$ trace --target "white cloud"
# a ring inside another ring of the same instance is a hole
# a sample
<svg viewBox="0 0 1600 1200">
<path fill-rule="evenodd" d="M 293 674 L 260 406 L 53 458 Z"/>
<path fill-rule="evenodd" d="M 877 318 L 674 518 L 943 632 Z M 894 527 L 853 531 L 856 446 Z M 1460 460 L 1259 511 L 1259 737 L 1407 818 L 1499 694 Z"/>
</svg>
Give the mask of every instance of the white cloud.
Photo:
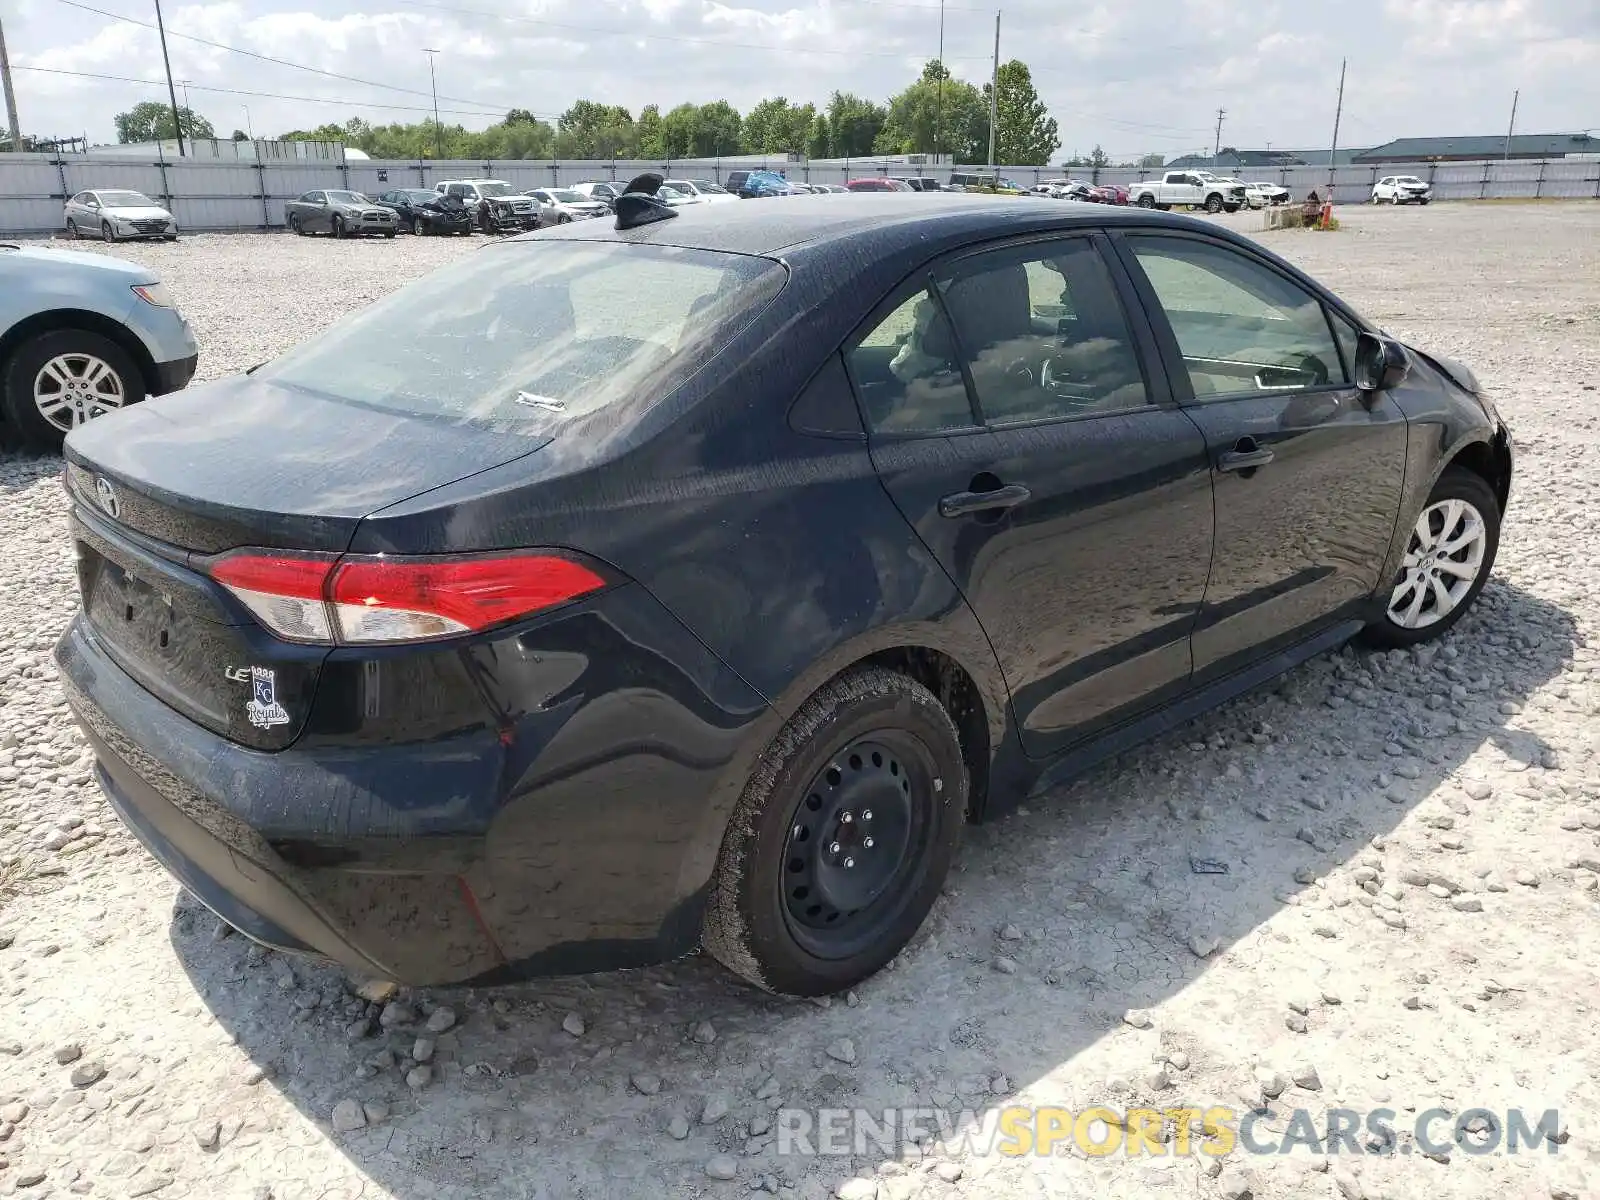
<svg viewBox="0 0 1600 1200">
<path fill-rule="evenodd" d="M 766 95 L 823 103 L 835 88 L 883 99 L 908 83 L 938 47 L 937 0 L 593 0 L 583 5 L 521 0 L 494 9 L 483 0 L 330 0 L 311 11 L 299 0 L 173 5 L 165 10 L 169 33 L 184 33 L 403 89 L 395 91 L 332 79 L 169 36 L 174 75 L 190 81 L 190 102 L 224 133 L 249 119 L 257 134 L 362 116 L 371 120 L 416 119 L 431 107 L 426 47 L 438 47 L 440 107 L 479 114 L 451 118 L 479 128 L 513 105 L 552 115 L 580 97 L 638 108 L 725 98 L 744 111 Z M 1522 88 L 1519 129 L 1554 132 L 1600 125 L 1593 80 L 1600 77 L 1600 5 L 1593 0 L 1349 0 L 1335 7 L 1277 0 L 1255 5 L 1196 0 L 1120 0 L 1072 10 L 1050 0 L 1005 0 L 1001 56 L 1023 58 L 1059 124 L 1066 149 L 1179 154 L 1212 145 L 1216 109 L 1228 111 L 1221 140 L 1234 146 L 1320 146 L 1329 140 L 1340 56 L 1350 55 L 1343 144 L 1374 144 L 1400 135 L 1494 133 L 1504 128 L 1512 89 Z M 54 0 L 0 0 L 14 64 L 159 80 L 161 62 L 155 31 L 99 17 Z M 109 140 L 113 114 L 143 99 L 163 99 L 165 89 L 18 71 L 17 91 L 24 129 Z M 980 83 L 988 77 L 994 14 L 968 2 L 945 9 L 945 54 L 956 76 Z M 226 95 L 206 86 L 341 100 L 336 104 Z M 96 6 L 148 20 L 150 8 L 132 0 L 86 0 Z"/>
</svg>

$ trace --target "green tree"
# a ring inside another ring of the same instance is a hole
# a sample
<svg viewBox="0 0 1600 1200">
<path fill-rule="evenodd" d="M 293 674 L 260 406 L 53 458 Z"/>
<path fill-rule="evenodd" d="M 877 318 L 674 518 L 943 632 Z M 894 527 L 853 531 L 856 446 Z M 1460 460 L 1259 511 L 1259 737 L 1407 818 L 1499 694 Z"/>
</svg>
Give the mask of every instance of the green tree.
<svg viewBox="0 0 1600 1200">
<path fill-rule="evenodd" d="M 231 140 L 235 142 L 241 142 L 250 140 L 249 135 L 244 131 L 236 128 L 232 133 Z"/>
<path fill-rule="evenodd" d="M 871 156 L 875 142 L 887 119 L 887 113 L 883 107 L 850 93 L 836 92 L 832 96 L 827 111 L 832 152 L 835 157 L 856 158 Z"/>
<path fill-rule="evenodd" d="M 114 119 L 119 143 L 128 144 L 174 138 L 176 133 L 170 105 L 154 101 L 146 101 L 135 105 L 131 110 L 117 114 Z M 215 129 L 208 120 L 196 114 L 189 107 L 180 107 L 178 113 L 184 138 L 209 139 L 215 137 Z"/>
<path fill-rule="evenodd" d="M 802 153 L 806 151 L 812 124 L 816 117 L 815 105 L 793 106 L 784 96 L 761 101 L 745 116 L 742 126 L 742 134 L 745 147 L 750 153 Z"/>
<path fill-rule="evenodd" d="M 536 118 L 530 110 L 519 108 L 513 108 L 507 112 L 503 121 L 504 125 L 509 126 L 517 124 L 534 124 L 538 123 Z"/>
<path fill-rule="evenodd" d="M 668 156 L 674 158 L 712 158 L 740 153 L 742 121 L 739 114 L 727 101 L 716 101 L 705 105 L 681 104 L 662 117 L 662 132 Z"/>
<path fill-rule="evenodd" d="M 658 105 L 650 104 L 643 108 L 636 123 L 637 142 L 636 153 L 643 159 L 664 159 L 668 157 L 663 121 Z"/>
<path fill-rule="evenodd" d="M 1102 168 L 1110 166 L 1111 161 L 1109 156 L 1097 142 L 1089 157 L 1088 165 L 1094 168 Z"/>
<path fill-rule="evenodd" d="M 1014 59 L 1000 66 L 995 145 L 996 163 L 1008 165 L 1045 165 L 1061 144 L 1056 123 L 1035 90 L 1028 67 L 1019 60 Z M 989 100 L 990 85 L 985 85 L 983 93 L 985 105 Z"/>
<path fill-rule="evenodd" d="M 985 97 L 971 84 L 950 79 L 948 70 L 936 60 L 928 62 L 919 80 L 890 100 L 885 123 L 874 144 L 877 151 L 888 154 L 949 153 L 959 162 L 982 162 L 987 156 L 988 116 Z"/>
<path fill-rule="evenodd" d="M 1140 157 L 1136 165 L 1141 168 L 1162 168 L 1165 164 L 1165 160 L 1164 155 L 1152 153 Z"/>
<path fill-rule="evenodd" d="M 579 99 L 557 119 L 555 146 L 557 157 L 583 159 L 605 159 L 628 156 L 633 152 L 636 135 L 632 116 L 626 108 Z"/>
<path fill-rule="evenodd" d="M 810 158 L 827 158 L 832 156 L 831 135 L 828 119 L 825 114 L 818 114 L 813 121 L 808 137 L 806 151 Z"/>
</svg>

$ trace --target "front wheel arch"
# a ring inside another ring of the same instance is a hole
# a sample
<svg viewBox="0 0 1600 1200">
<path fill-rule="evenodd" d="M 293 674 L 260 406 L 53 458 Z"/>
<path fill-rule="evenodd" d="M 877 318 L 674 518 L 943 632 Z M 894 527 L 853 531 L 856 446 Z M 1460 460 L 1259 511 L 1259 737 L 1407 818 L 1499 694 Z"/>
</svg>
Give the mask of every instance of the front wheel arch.
<svg viewBox="0 0 1600 1200">
<path fill-rule="evenodd" d="M 115 343 L 131 357 L 136 365 L 147 396 L 156 395 L 159 382 L 153 356 L 142 340 L 123 324 L 102 314 L 86 310 L 62 309 L 35 314 L 17 323 L 0 336 L 0 371 L 4 368 L 17 348 L 41 334 L 64 330 L 82 330 L 100 335 Z"/>
</svg>

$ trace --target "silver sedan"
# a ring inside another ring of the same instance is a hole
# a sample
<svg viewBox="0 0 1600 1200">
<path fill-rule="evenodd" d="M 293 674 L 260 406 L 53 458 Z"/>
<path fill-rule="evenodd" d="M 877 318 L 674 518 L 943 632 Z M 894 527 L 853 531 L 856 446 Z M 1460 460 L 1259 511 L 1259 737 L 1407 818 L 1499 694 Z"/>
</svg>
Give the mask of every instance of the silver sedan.
<svg viewBox="0 0 1600 1200">
<path fill-rule="evenodd" d="M 172 213 L 137 191 L 108 189 L 83 191 L 72 196 L 66 203 L 64 211 L 65 226 L 68 234 L 75 238 L 99 236 L 107 243 L 127 239 L 154 238 L 169 241 L 177 241 L 178 223 Z"/>
</svg>

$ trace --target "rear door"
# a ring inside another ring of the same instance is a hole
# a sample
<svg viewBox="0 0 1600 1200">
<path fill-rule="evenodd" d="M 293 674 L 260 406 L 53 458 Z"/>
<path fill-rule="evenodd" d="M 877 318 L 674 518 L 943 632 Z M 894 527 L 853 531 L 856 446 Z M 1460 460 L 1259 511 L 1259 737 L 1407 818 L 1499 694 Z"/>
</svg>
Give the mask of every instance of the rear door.
<svg viewBox="0 0 1600 1200">
<path fill-rule="evenodd" d="M 1009 687 L 1024 746 L 1031 755 L 1044 756 L 1183 691 L 1190 678 L 1189 634 L 1204 593 L 1212 536 L 1211 498 L 1203 440 L 1165 392 L 1148 332 L 1131 313 L 1126 285 L 1098 235 L 1082 234 L 1003 245 L 942 262 L 889 297 L 846 356 L 871 432 L 869 443 L 875 466 L 897 506 L 962 590 L 991 641 Z"/>
<path fill-rule="evenodd" d="M 1269 261 L 1231 243 L 1187 233 L 1153 231 L 1118 235 L 1118 245 L 1145 298 L 1177 397 L 1205 435 L 1215 487 L 1216 545 L 1203 612 L 1194 634 L 1196 683 L 1234 670 L 1339 621 L 1363 616 L 1395 528 L 1405 471 L 1408 425 L 1388 393 L 1362 393 L 1349 380 L 1357 328 L 1338 310 Z"/>
</svg>

